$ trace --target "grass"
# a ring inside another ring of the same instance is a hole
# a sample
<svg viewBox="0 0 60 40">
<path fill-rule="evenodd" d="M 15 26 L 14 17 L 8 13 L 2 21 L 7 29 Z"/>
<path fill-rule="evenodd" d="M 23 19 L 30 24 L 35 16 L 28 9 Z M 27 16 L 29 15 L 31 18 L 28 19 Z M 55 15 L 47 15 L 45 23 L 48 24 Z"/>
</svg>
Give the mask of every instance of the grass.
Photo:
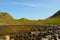
<svg viewBox="0 0 60 40">
<path fill-rule="evenodd" d="M 60 24 L 60 11 L 57 12 L 52 16 L 44 20 L 39 20 L 41 19 L 37 20 L 31 20 L 24 18 L 18 19 L 14 19 L 12 16 L 5 12 L 0 12 L 0 25 L 2 25 L 5 24 L 3 25 L 8 24 L 24 24 L 28 25 L 33 24 L 31 25 L 35 24 L 33 25 L 37 24 L 35 25 L 46 24 L 54 24 L 52 25 L 56 24 Z M 32 27 L 24 26 L 16 26 L 6 27 L 6 28 L 2 26 L 3 28 L 0 27 L 1 29 L 0 30 L 2 30 L 2 32 L 0 32 L 0 34 L 8 34 L 14 31 L 14 33 L 16 29 L 20 29 L 18 30 L 22 32 L 23 31 L 24 32 L 29 30 L 33 28 Z M 36 29 L 35 26 L 34 28 Z M 38 27 L 37 26 L 37 28 L 38 28 Z"/>
<path fill-rule="evenodd" d="M 4 12 L 0 12 L 0 24 L 60 24 L 60 11 L 57 12 L 52 16 L 45 20 L 39 20 L 41 19 L 37 20 L 31 20 L 24 18 L 19 19 L 15 19 L 10 15 L 8 14 L 10 13 Z"/>
</svg>

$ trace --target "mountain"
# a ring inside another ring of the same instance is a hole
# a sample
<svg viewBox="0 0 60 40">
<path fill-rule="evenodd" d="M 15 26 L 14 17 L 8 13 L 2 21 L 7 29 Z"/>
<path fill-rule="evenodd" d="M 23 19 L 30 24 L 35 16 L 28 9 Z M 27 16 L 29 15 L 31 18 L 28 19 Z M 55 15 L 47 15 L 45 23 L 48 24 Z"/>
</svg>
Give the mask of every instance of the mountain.
<svg viewBox="0 0 60 40">
<path fill-rule="evenodd" d="M 60 10 L 58 11 L 53 15 L 49 18 L 60 18 Z"/>
<path fill-rule="evenodd" d="M 15 19 L 9 14 L 5 12 L 0 12 L 0 24 L 60 24 L 60 10 L 55 13 L 55 14 L 48 18 L 44 20 L 39 20 L 41 19 L 37 20 L 30 20 L 26 18 L 16 19 Z"/>
<path fill-rule="evenodd" d="M 13 17 L 9 14 L 5 12 L 0 12 L 0 18 L 3 19 L 13 19 Z"/>
<path fill-rule="evenodd" d="M 0 25 L 5 24 L 35 24 L 36 21 L 34 20 L 28 20 L 27 18 L 15 19 L 8 13 L 6 12 L 0 12 Z"/>
<path fill-rule="evenodd" d="M 8 24 L 13 23 L 13 19 L 14 20 L 12 16 L 6 12 L 0 12 L 0 24 Z"/>
<path fill-rule="evenodd" d="M 60 24 L 60 10 L 58 11 L 53 15 L 52 16 L 47 18 L 48 19 L 43 20 L 39 19 L 40 20 L 31 20 L 24 18 L 19 19 L 15 19 L 9 14 L 5 12 L 0 12 L 0 25 L 11 24 L 25 24 L 30 25 L 30 24 L 34 25 L 32 24 L 36 25 L 34 24 L 38 25 L 43 24 L 43 25 L 47 24 L 51 24 L 55 25 L 56 24 Z M 5 33 L 9 34 L 13 31 L 16 32 L 13 30 L 18 29 L 22 31 L 23 29 L 25 33 L 25 30 L 29 30 L 30 28 L 31 27 L 22 26 L 24 27 L 19 26 L 21 27 L 15 26 L 6 27 L 8 26 L 4 27 L 6 26 L 0 26 L 0 35 L 3 34 L 7 34 Z M 38 27 L 37 26 L 37 28 L 38 28 Z"/>
<path fill-rule="evenodd" d="M 44 21 L 48 24 L 60 24 L 60 10 L 58 11 L 50 17 Z"/>
</svg>

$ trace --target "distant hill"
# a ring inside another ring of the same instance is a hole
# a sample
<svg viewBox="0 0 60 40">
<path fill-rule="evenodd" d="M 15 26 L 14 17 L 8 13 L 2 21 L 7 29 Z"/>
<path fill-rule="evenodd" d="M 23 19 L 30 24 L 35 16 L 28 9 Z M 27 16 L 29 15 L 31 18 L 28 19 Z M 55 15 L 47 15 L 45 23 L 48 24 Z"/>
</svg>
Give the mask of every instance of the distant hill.
<svg viewBox="0 0 60 40">
<path fill-rule="evenodd" d="M 15 19 L 9 14 L 5 12 L 0 12 L 0 24 L 60 24 L 60 10 L 58 11 L 53 15 L 47 19 L 43 20 L 38 19 L 40 20 L 30 20 L 26 18 L 16 19 Z"/>
<path fill-rule="evenodd" d="M 34 24 L 38 25 L 43 24 L 41 25 L 50 24 L 54 24 L 52 25 L 56 24 L 60 24 L 60 10 L 58 11 L 53 15 L 52 16 L 47 18 L 48 19 L 43 20 L 39 19 L 40 20 L 30 20 L 26 18 L 16 19 L 15 19 L 9 14 L 5 12 L 0 12 L 0 25 L 13 24 L 25 24 L 30 25 L 30 24 L 34 25 L 32 24 L 36 25 Z M 15 32 L 17 28 L 18 31 L 18 29 L 22 32 L 24 29 L 24 32 L 29 30 L 30 28 L 28 25 L 27 27 L 25 26 L 21 27 L 23 26 L 9 26 L 11 27 L 5 26 L 0 26 L 0 35 L 3 34 L 1 35 L 6 34 L 10 34 L 12 31 Z M 34 26 L 37 30 L 38 26 L 37 28 Z M 33 28 L 32 27 L 32 29 L 33 29 Z"/>
</svg>

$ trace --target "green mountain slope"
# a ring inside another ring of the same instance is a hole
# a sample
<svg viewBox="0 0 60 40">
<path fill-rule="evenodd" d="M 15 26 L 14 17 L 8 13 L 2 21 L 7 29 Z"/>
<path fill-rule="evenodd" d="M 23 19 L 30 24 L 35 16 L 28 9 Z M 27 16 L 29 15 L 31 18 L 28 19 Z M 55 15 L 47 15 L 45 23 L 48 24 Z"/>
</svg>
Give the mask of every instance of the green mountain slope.
<svg viewBox="0 0 60 40">
<path fill-rule="evenodd" d="M 36 24 L 36 20 L 29 20 L 25 18 L 18 19 L 14 19 L 11 15 L 5 12 L 0 12 L 0 24 Z"/>
<path fill-rule="evenodd" d="M 45 20 L 31 20 L 24 18 L 18 19 L 14 19 L 12 16 L 5 12 L 0 12 L 0 24 L 60 24 L 60 10 L 58 11 L 53 15 L 47 19 Z"/>
<path fill-rule="evenodd" d="M 60 10 L 58 11 L 53 15 L 49 18 L 60 18 Z"/>
<path fill-rule="evenodd" d="M 12 16 L 5 12 L 0 12 L 0 25 L 11 24 L 30 24 L 28 25 L 33 24 L 31 25 L 35 24 L 33 25 L 37 24 L 35 25 L 46 24 L 60 24 L 60 11 L 56 12 L 55 14 L 48 18 L 44 20 L 39 20 L 41 19 L 37 20 L 31 20 L 24 18 L 18 19 L 14 19 Z M 3 34 L 10 34 L 13 30 L 15 33 L 15 29 L 19 30 L 18 29 L 22 32 L 22 31 L 26 32 L 25 31 L 30 29 L 30 27 L 26 26 L 28 27 L 24 26 L 23 27 L 19 26 L 14 26 L 6 27 L 8 26 L 4 27 L 6 26 L 0 26 L 0 35 Z M 35 27 L 34 26 L 34 28 L 35 28 Z M 38 27 L 37 26 L 37 28 L 38 28 Z"/>
<path fill-rule="evenodd" d="M 47 19 L 45 20 L 47 24 L 60 24 L 60 10 L 58 11 L 53 15 Z"/>
<path fill-rule="evenodd" d="M 0 24 L 10 24 L 14 22 L 14 20 L 12 16 L 5 12 L 0 12 Z"/>
</svg>

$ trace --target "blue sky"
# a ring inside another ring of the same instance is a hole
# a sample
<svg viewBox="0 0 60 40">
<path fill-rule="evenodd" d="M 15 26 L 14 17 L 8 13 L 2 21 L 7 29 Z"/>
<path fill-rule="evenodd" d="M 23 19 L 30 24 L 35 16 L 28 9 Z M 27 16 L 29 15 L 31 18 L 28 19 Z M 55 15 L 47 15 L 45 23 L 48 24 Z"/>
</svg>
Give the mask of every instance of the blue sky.
<svg viewBox="0 0 60 40">
<path fill-rule="evenodd" d="M 15 19 L 24 18 L 35 20 L 40 19 L 44 19 L 52 15 L 57 11 L 60 10 L 60 0 L 0 0 L 0 12 L 7 12 L 15 18 Z"/>
</svg>

